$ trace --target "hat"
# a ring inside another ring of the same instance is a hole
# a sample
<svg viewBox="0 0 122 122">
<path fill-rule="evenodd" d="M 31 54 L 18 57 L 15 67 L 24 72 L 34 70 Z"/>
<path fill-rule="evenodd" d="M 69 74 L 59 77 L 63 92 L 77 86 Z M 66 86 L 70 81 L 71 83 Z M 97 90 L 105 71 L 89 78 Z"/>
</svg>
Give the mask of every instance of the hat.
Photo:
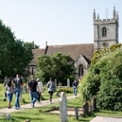
<svg viewBox="0 0 122 122">
<path fill-rule="evenodd" d="M 39 81 L 41 79 L 37 78 L 36 81 Z"/>
</svg>

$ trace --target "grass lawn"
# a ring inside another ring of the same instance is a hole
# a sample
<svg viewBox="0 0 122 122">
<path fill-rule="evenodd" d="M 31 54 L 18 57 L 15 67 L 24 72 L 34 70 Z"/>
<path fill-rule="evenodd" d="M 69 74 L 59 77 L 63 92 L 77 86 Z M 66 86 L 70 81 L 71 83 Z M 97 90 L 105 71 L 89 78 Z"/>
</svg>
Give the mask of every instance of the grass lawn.
<svg viewBox="0 0 122 122">
<path fill-rule="evenodd" d="M 44 111 L 51 109 L 53 107 L 58 107 L 59 105 L 59 103 L 52 103 L 54 104 L 49 104 L 49 105 L 38 108 L 34 108 L 26 110 L 20 112 L 12 113 L 11 114 L 12 119 L 8 121 L 11 122 L 23 122 L 28 119 L 32 120 L 30 121 L 33 122 L 59 122 L 60 120 L 60 115 L 57 115 L 46 112 Z M 75 116 L 68 116 L 68 122 L 79 122 L 77 121 L 85 122 L 89 122 L 93 117 L 98 116 L 103 116 L 118 117 L 122 117 L 122 112 L 106 111 L 102 111 L 104 110 L 97 112 L 93 113 L 88 117 L 82 117 L 80 116 L 78 121 L 77 119 L 76 121 Z M 81 106 L 80 103 L 79 99 L 78 98 L 76 99 L 68 100 L 68 106 L 72 106 L 77 107 Z M 7 120 L 5 120 L 5 116 L 1 116 L 0 118 L 0 122 L 7 122 Z"/>
<path fill-rule="evenodd" d="M 23 111 L 12 113 L 11 114 L 12 119 L 11 120 L 7 120 L 6 121 L 5 116 L 0 116 L 0 122 L 25 122 L 25 120 L 30 119 L 31 121 L 32 122 L 59 122 L 60 120 L 60 115 L 52 114 L 44 111 L 49 110 L 53 107 L 59 107 L 59 103 L 52 103 L 54 104 L 49 104 L 49 105 L 37 108 L 28 109 Z M 93 118 L 96 116 L 103 116 L 118 117 L 122 117 L 122 112 L 109 111 L 101 110 L 101 111 L 93 113 L 88 117 L 81 117 L 80 115 L 79 120 L 77 120 L 76 121 L 75 116 L 69 116 L 67 117 L 68 121 L 69 122 L 79 122 L 79 121 L 84 122 L 88 122 Z M 67 105 L 70 106 L 78 107 L 82 107 L 81 103 L 80 105 L 80 100 L 77 98 L 71 100 L 70 101 L 69 99 Z M 4 91 L 3 86 L 0 85 L 0 89 L 3 89 L 0 92 L 0 104 L 1 102 L 0 106 L 1 108 L 5 106 L 7 106 L 7 102 L 2 101 L 3 95 Z M 25 101 L 28 103 L 30 103 L 30 99 L 28 94 L 26 93 L 27 94 L 23 94 L 23 98 L 25 98 Z M 46 90 L 43 94 L 44 99 L 49 99 L 49 96 Z M 58 97 L 54 94 L 53 98 L 54 98 Z M 11 103 L 14 105 L 14 101 Z M 14 98 L 12 99 L 14 100 Z"/>
</svg>

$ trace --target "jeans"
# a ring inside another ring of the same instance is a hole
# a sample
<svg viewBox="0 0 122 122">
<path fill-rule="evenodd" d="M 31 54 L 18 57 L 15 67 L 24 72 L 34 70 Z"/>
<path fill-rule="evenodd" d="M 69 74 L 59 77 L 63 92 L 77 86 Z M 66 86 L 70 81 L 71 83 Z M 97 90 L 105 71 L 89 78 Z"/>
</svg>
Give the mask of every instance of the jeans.
<svg viewBox="0 0 122 122">
<path fill-rule="evenodd" d="M 7 97 L 9 103 L 10 102 L 12 101 L 13 93 L 7 93 Z"/>
<path fill-rule="evenodd" d="M 39 97 L 37 92 L 34 92 L 30 91 L 30 95 L 31 103 L 33 106 L 38 98 Z"/>
<path fill-rule="evenodd" d="M 73 87 L 74 94 L 76 97 L 77 93 L 77 87 Z"/>
<path fill-rule="evenodd" d="M 20 92 L 21 92 L 19 88 L 18 88 L 16 89 L 15 90 L 15 108 L 20 108 L 19 98 L 20 96 Z"/>
</svg>

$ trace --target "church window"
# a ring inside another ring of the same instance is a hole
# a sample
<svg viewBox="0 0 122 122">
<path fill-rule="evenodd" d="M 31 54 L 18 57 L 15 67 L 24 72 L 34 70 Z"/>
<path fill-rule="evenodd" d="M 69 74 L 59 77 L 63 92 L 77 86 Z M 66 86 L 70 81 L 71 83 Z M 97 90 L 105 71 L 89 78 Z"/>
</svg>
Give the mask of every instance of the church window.
<svg viewBox="0 0 122 122">
<path fill-rule="evenodd" d="M 81 64 L 78 69 L 78 73 L 79 77 L 82 76 L 83 76 L 84 72 L 83 66 Z"/>
<path fill-rule="evenodd" d="M 107 36 L 107 31 L 106 27 L 103 27 L 102 30 L 102 34 L 103 38 L 105 36 Z"/>
</svg>

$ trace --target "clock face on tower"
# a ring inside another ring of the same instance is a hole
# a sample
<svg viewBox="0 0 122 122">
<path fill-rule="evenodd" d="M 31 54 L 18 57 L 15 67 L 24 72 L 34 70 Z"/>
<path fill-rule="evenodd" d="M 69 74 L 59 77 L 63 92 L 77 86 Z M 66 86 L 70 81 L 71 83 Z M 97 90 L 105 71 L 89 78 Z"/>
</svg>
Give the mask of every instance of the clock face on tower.
<svg viewBox="0 0 122 122">
<path fill-rule="evenodd" d="M 104 42 L 102 43 L 103 47 L 107 48 L 109 45 L 107 42 Z"/>
</svg>

